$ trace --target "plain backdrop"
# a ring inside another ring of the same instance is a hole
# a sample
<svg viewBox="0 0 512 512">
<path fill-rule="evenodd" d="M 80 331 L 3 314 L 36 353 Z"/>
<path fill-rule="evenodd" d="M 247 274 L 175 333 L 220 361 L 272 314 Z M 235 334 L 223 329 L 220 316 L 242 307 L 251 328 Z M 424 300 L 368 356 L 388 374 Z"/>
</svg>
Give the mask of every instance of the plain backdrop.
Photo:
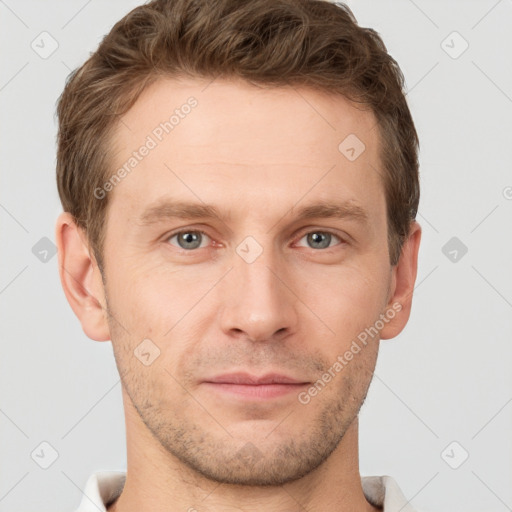
<svg viewBox="0 0 512 512">
<path fill-rule="evenodd" d="M 405 0 L 371 2 L 367 0 L 348 3 L 361 25 L 375 28 L 406 75 L 408 101 L 421 139 L 421 198 L 418 219 L 423 228 L 417 285 L 410 322 L 398 338 L 382 342 L 374 379 L 360 415 L 360 463 L 362 475 L 392 475 L 414 507 L 421 511 L 456 512 L 512 510 L 512 170 L 512 2 L 508 0 L 455 1 Z M 139 1 L 74 0 L 20 1 L 0 0 L 1 73 L 0 77 L 1 157 L 0 215 L 2 258 L 0 269 L 1 352 L 0 443 L 0 508 L 2 512 L 73 510 L 78 506 L 88 474 L 101 469 L 125 469 L 125 435 L 120 383 L 110 342 L 96 343 L 85 336 L 61 289 L 54 246 L 54 222 L 61 210 L 55 179 L 56 102 L 70 71 L 83 63 L 112 25 Z"/>
</svg>

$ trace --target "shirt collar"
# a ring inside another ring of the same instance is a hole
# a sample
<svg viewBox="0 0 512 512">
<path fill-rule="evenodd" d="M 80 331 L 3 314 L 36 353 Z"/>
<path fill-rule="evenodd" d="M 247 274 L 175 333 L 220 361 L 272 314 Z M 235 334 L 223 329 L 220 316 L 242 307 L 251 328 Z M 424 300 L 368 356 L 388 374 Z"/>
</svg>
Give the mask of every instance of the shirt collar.
<svg viewBox="0 0 512 512">
<path fill-rule="evenodd" d="M 126 472 L 114 471 L 99 471 L 90 475 L 86 483 L 81 502 L 78 508 L 75 512 L 106 512 L 108 506 L 121 494 L 126 478 Z M 367 500 L 373 505 L 383 507 L 383 512 L 416 512 L 406 499 L 394 479 L 389 476 L 367 476 L 361 478 L 363 491 Z"/>
</svg>

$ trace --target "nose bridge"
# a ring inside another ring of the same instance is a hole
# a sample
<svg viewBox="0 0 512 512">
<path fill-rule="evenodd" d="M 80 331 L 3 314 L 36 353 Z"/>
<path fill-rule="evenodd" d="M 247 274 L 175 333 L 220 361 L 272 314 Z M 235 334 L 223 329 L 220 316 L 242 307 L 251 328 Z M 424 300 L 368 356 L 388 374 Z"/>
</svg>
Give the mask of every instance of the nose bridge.
<svg viewBox="0 0 512 512">
<path fill-rule="evenodd" d="M 233 256 L 233 268 L 229 275 L 230 282 L 229 291 L 229 297 L 224 305 L 222 320 L 224 330 L 238 333 L 242 331 L 252 340 L 267 340 L 281 333 L 293 331 L 296 318 L 294 307 L 294 296 L 284 283 L 286 280 L 285 263 L 269 241 L 264 245 L 259 243 L 252 237 L 248 237 L 237 246 Z"/>
</svg>

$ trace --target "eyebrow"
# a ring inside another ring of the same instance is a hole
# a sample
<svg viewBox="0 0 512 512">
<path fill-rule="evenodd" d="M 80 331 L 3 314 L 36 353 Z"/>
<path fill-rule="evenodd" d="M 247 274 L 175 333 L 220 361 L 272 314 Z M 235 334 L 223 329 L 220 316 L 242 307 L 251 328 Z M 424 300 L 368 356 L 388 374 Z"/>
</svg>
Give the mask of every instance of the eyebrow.
<svg viewBox="0 0 512 512">
<path fill-rule="evenodd" d="M 220 212 L 215 206 L 206 204 L 177 201 L 163 200 L 148 207 L 139 218 L 138 224 L 142 226 L 148 226 L 162 221 L 176 219 L 211 219 L 216 218 L 224 221 L 231 218 L 231 214 Z M 369 221 L 368 213 L 360 206 L 351 201 L 342 202 L 320 201 L 313 204 L 301 207 L 297 211 L 296 220 L 300 220 L 316 218 L 335 218 L 352 220 L 362 224 L 367 224 Z"/>
</svg>

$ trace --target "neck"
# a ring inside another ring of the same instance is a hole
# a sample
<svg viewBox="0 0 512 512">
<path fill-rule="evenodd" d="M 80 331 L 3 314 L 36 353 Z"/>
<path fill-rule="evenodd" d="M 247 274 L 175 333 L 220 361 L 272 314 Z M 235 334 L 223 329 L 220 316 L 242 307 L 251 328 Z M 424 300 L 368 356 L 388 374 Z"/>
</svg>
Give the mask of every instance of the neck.
<svg viewBox="0 0 512 512">
<path fill-rule="evenodd" d="M 122 493 L 115 503 L 108 508 L 108 512 L 149 512 L 155 510 L 170 512 L 212 512 L 232 510 L 243 510 L 249 512 L 265 510 L 276 512 L 302 511 L 343 512 L 375 512 L 382 509 L 373 507 L 365 498 L 362 488 L 358 460 L 358 418 L 354 420 L 336 449 L 323 464 L 302 478 L 279 486 L 249 486 L 224 484 L 209 480 L 191 469 L 163 448 L 147 429 L 134 409 L 125 403 L 127 435 L 127 471 L 125 484 Z"/>
</svg>

